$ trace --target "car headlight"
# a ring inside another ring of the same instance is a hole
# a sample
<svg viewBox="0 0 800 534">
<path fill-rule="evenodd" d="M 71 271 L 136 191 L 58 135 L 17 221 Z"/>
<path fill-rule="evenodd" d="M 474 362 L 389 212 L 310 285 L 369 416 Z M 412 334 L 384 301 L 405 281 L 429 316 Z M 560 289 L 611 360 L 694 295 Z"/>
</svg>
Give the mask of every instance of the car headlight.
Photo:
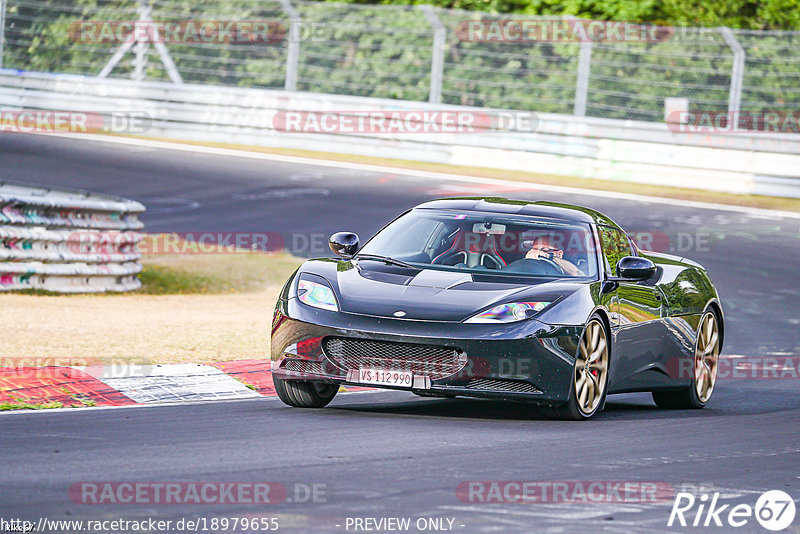
<svg viewBox="0 0 800 534">
<path fill-rule="evenodd" d="M 298 297 L 300 301 L 309 306 L 338 312 L 338 308 L 333 290 L 327 285 L 304 279 L 300 279 L 298 285 Z"/>
<path fill-rule="evenodd" d="M 542 301 L 538 302 L 524 302 L 504 304 L 499 305 L 471 317 L 463 322 L 468 323 L 507 323 L 519 321 L 529 318 L 549 305 L 551 301 Z"/>
</svg>

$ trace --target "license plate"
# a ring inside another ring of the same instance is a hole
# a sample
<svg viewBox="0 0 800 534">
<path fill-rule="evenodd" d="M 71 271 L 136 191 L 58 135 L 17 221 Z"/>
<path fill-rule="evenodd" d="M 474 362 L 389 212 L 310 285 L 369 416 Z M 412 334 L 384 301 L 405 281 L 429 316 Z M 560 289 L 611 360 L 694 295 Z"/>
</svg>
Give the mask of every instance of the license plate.
<svg viewBox="0 0 800 534">
<path fill-rule="evenodd" d="M 381 385 L 387 385 L 401 387 L 412 387 L 413 381 L 413 373 L 409 371 L 402 371 L 367 368 L 359 368 L 358 379 L 359 383 Z"/>
</svg>

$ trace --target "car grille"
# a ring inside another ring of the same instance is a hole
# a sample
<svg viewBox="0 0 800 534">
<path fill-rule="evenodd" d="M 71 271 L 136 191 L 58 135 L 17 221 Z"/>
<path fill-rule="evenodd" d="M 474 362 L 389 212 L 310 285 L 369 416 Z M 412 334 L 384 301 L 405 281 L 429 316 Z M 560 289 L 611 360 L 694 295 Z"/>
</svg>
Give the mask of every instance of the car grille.
<svg viewBox="0 0 800 534">
<path fill-rule="evenodd" d="M 325 374 L 323 366 L 323 362 L 293 359 L 288 359 L 283 363 L 282 368 L 286 370 L 309 374 L 317 374 L 321 375 Z"/>
<path fill-rule="evenodd" d="M 323 349 L 326 356 L 335 364 L 346 371 L 357 370 L 362 367 L 371 367 L 383 369 L 409 371 L 419 376 L 427 376 L 433 379 L 443 378 L 459 372 L 465 365 L 467 361 L 466 353 L 456 348 L 412 343 L 392 342 L 336 337 L 328 337 L 323 340 Z"/>
<path fill-rule="evenodd" d="M 470 389 L 494 391 L 522 392 L 527 393 L 543 393 L 534 386 L 524 381 L 497 379 L 473 379 L 465 386 Z"/>
</svg>

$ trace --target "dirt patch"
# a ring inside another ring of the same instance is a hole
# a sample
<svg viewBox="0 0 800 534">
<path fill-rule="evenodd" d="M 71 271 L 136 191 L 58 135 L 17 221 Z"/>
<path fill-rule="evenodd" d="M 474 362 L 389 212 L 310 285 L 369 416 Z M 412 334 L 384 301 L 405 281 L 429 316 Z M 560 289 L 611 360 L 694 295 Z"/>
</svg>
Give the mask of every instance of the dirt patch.
<svg viewBox="0 0 800 534">
<path fill-rule="evenodd" d="M 142 259 L 144 287 L 141 291 L 127 294 L 89 295 L 48 295 L 10 294 L 0 295 L 0 321 L 6 332 L 0 359 L 0 366 L 17 366 L 17 362 L 35 362 L 37 358 L 44 364 L 74 365 L 98 364 L 98 360 L 117 363 L 207 363 L 233 359 L 266 358 L 269 351 L 269 332 L 273 310 L 282 284 L 304 260 L 285 254 L 207 254 L 147 255 Z"/>
<path fill-rule="evenodd" d="M 268 353 L 271 317 L 280 286 L 273 286 L 257 292 L 205 295 L 148 295 L 100 297 L 90 295 L 65 298 L 56 296 L 7 295 L 1 296 L 0 319 L 6 330 L 2 358 L 58 358 L 61 364 L 65 358 L 76 360 L 72 364 L 83 364 L 101 359 L 121 360 L 142 358 L 153 363 L 204 363 L 232 359 L 264 358 Z"/>
</svg>

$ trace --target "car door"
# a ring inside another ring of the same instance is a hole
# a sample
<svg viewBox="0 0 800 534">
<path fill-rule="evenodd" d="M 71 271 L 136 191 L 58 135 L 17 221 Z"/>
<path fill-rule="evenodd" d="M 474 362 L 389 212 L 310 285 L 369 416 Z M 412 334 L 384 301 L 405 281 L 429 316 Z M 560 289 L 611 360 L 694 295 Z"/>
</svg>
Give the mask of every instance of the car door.
<svg viewBox="0 0 800 534">
<path fill-rule="evenodd" d="M 618 281 L 615 289 L 614 310 L 618 326 L 614 340 L 611 380 L 611 386 L 615 389 L 636 389 L 663 382 L 663 373 L 657 371 L 668 356 L 663 344 L 668 340 L 662 318 L 665 312 L 664 299 L 660 290 L 654 282 L 650 281 L 631 282 L 627 281 Z M 634 255 L 628 236 L 617 228 L 599 224 L 598 228 L 606 271 L 609 276 L 616 276 L 615 269 L 618 261 L 625 256 Z"/>
</svg>

